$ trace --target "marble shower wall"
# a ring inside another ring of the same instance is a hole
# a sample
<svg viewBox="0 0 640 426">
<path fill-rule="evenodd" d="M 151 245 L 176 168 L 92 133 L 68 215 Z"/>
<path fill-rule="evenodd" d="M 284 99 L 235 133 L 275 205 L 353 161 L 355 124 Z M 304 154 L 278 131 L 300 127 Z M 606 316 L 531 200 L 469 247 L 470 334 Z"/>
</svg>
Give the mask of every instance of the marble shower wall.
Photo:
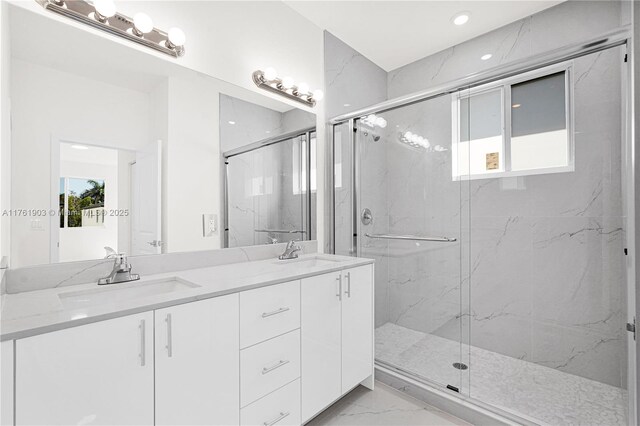
<svg viewBox="0 0 640 426">
<path fill-rule="evenodd" d="M 621 186 L 622 47 L 574 60 L 575 148 L 576 172 L 511 178 L 475 180 L 456 187 L 451 181 L 451 163 L 445 151 L 441 160 L 412 152 L 395 142 L 398 136 L 391 133 L 398 124 L 426 137 L 434 144 L 434 132 L 450 142 L 450 102 L 433 100 L 384 114 L 389 122 L 385 156 L 388 160 L 385 193 L 389 196 L 388 226 L 391 233 L 434 233 L 457 232 L 462 244 L 457 250 L 440 247 L 410 247 L 404 242 L 388 248 L 388 319 L 402 326 L 456 340 L 461 338 L 472 345 L 624 388 L 626 375 L 625 296 Z M 625 4 L 617 2 L 567 2 L 389 73 L 388 84 L 389 98 L 410 93 L 478 71 L 549 50 L 618 28 L 627 20 Z M 460 320 L 470 321 L 461 328 L 471 334 L 460 336 Z M 485 52 L 494 54 L 488 62 L 479 59 Z M 462 277 L 462 289 L 456 286 Z"/>
<path fill-rule="evenodd" d="M 387 72 L 330 33 L 325 30 L 324 37 L 325 90 L 325 117 L 330 118 L 383 101 L 387 99 Z M 327 154 L 330 159 L 335 153 L 334 187 L 335 207 L 332 213 L 328 202 L 327 218 L 334 214 L 335 254 L 353 255 L 353 208 L 352 178 L 353 164 L 353 146 L 349 143 L 352 131 L 347 124 L 333 127 L 334 134 L 335 152 L 331 149 Z M 386 256 L 371 252 L 366 255 L 376 260 L 375 272 L 376 276 L 376 304 L 375 309 L 376 325 L 382 325 L 388 321 L 388 310 Z"/>
</svg>

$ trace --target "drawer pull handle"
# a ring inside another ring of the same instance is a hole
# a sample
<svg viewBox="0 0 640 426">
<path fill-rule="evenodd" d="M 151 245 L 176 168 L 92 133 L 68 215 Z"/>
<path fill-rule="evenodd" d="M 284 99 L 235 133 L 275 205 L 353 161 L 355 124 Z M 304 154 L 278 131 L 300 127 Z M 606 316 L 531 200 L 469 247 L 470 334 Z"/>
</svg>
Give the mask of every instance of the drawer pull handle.
<svg viewBox="0 0 640 426">
<path fill-rule="evenodd" d="M 281 412 L 278 417 L 272 420 L 273 421 L 268 421 L 263 423 L 264 426 L 272 426 L 290 415 L 290 413 L 288 412 Z"/>
<path fill-rule="evenodd" d="M 146 329 L 145 320 L 141 320 L 139 325 L 140 333 L 140 339 L 141 347 L 139 356 L 140 360 L 140 365 L 144 367 L 146 363 Z"/>
<path fill-rule="evenodd" d="M 262 318 L 266 318 L 272 316 L 282 313 L 283 313 L 290 310 L 290 308 L 286 307 L 282 307 L 284 308 L 281 308 L 271 312 L 266 312 L 262 314 Z"/>
<path fill-rule="evenodd" d="M 281 367 L 289 363 L 291 361 L 287 360 L 282 360 L 273 366 L 269 367 L 265 367 L 262 369 L 262 373 L 263 375 L 268 373 Z"/>
<path fill-rule="evenodd" d="M 166 344 L 167 353 L 168 357 L 172 357 L 172 317 L 170 313 L 168 313 L 165 320 L 167 324 L 167 346 Z"/>
</svg>

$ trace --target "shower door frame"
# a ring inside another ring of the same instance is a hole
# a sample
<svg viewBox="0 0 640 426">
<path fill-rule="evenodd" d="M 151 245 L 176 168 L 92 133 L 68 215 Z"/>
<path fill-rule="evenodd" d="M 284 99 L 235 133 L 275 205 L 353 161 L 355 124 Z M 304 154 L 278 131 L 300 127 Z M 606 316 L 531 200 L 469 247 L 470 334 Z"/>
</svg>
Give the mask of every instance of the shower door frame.
<svg viewBox="0 0 640 426">
<path fill-rule="evenodd" d="M 331 253 L 335 253 L 335 189 L 334 185 L 335 161 L 335 134 L 338 127 L 347 123 L 349 133 L 348 142 L 350 146 L 352 175 L 352 202 L 353 234 L 351 255 L 360 256 L 358 240 L 361 234 L 358 198 L 360 192 L 358 150 L 355 135 L 355 121 L 367 115 L 382 113 L 394 109 L 411 105 L 444 95 L 451 95 L 463 89 L 470 89 L 510 77 L 547 67 L 612 48 L 626 46 L 627 59 L 632 56 L 632 32 L 628 29 L 619 29 L 582 42 L 576 43 L 525 59 L 477 73 L 422 91 L 390 100 L 332 118 L 328 121 L 330 130 L 330 141 L 327 145 L 327 158 L 331 161 L 328 166 L 326 195 L 331 204 L 329 221 L 330 225 L 325 231 L 326 244 L 325 249 Z M 624 59 L 628 66 L 622 66 L 623 102 L 624 106 L 621 119 L 624 124 L 624 130 L 622 136 L 624 163 L 626 180 L 622 195 L 626 200 L 627 234 L 624 242 L 627 249 L 632 250 L 631 260 L 636 254 L 634 241 L 636 229 L 634 205 L 635 197 L 634 178 L 638 165 L 633 163 L 633 138 L 634 118 L 632 114 L 632 75 L 629 71 L 633 60 Z M 390 365 L 375 359 L 376 370 L 403 382 L 411 388 L 416 387 L 426 390 L 451 401 L 461 401 L 470 405 L 480 412 L 490 412 L 508 419 L 529 423 L 530 421 L 474 398 L 458 393 L 443 391 L 430 380 L 425 380 L 408 371 Z M 628 419 L 631 424 L 636 424 L 638 419 L 637 406 L 638 395 L 636 366 L 637 358 L 635 337 L 627 333 L 628 389 Z M 625 321 L 635 321 L 639 306 L 635 303 L 637 271 L 632 260 L 627 266 L 627 275 L 626 279 L 628 312 Z"/>
<path fill-rule="evenodd" d="M 229 248 L 229 215 L 228 184 L 229 180 L 228 173 L 229 158 L 250 152 L 299 137 L 304 137 L 304 143 L 307 143 L 306 155 L 304 159 L 304 164 L 307 171 L 305 204 L 306 203 L 305 233 L 302 234 L 301 240 L 311 240 L 312 225 L 311 221 L 313 216 L 312 207 L 311 184 L 311 135 L 316 132 L 316 127 L 314 126 L 264 139 L 244 146 L 227 151 L 222 153 L 221 164 L 220 170 L 222 171 L 222 216 L 223 231 L 222 248 Z"/>
</svg>

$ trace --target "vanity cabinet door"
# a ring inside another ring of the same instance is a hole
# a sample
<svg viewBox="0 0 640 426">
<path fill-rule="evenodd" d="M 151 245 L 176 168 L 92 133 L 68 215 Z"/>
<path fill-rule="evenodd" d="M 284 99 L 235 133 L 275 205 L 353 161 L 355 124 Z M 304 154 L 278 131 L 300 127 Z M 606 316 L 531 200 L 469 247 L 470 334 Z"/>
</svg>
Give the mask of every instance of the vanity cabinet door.
<svg viewBox="0 0 640 426">
<path fill-rule="evenodd" d="M 365 265 L 343 271 L 342 326 L 342 393 L 346 393 L 373 373 L 373 265 Z"/>
<path fill-rule="evenodd" d="M 155 338 L 156 378 L 155 384 L 156 406 L 156 425 L 239 425 L 239 294 L 229 295 L 171 307 L 155 311 Z"/>
<path fill-rule="evenodd" d="M 341 396 L 341 297 L 340 284 L 341 276 L 340 272 L 336 272 L 303 279 L 301 283 L 301 324 L 302 346 L 302 419 L 304 423 Z"/>
<path fill-rule="evenodd" d="M 154 421 L 154 398 L 153 312 L 148 312 L 71 328 L 17 340 L 16 345 L 16 425 L 73 425 L 80 424 L 103 425 L 152 425 Z"/>
</svg>

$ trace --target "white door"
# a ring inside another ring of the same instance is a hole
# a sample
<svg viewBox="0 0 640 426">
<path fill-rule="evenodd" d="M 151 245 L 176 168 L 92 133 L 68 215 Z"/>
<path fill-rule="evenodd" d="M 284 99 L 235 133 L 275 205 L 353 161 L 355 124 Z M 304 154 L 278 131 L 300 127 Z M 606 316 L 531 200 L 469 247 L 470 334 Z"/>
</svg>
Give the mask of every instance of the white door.
<svg viewBox="0 0 640 426">
<path fill-rule="evenodd" d="M 302 351 L 302 418 L 304 423 L 339 397 L 341 393 L 341 295 L 340 285 L 341 274 L 337 272 L 303 279 L 301 283 L 301 317 Z"/>
<path fill-rule="evenodd" d="M 162 309 L 155 311 L 156 403 L 156 425 L 239 425 L 239 296 L 235 294 Z"/>
<path fill-rule="evenodd" d="M 154 421 L 154 404 L 153 313 L 149 312 L 76 327 L 22 339 L 16 341 L 16 425 L 152 425 Z"/>
<path fill-rule="evenodd" d="M 162 162 L 162 141 L 157 141 L 146 146 L 141 150 L 136 152 L 136 159 L 131 168 L 131 255 L 152 254 L 158 254 L 162 253 L 161 220 L 161 190 Z"/>
<path fill-rule="evenodd" d="M 342 393 L 349 391 L 373 373 L 373 269 L 371 265 L 367 265 L 343 271 L 342 331 Z"/>
</svg>

